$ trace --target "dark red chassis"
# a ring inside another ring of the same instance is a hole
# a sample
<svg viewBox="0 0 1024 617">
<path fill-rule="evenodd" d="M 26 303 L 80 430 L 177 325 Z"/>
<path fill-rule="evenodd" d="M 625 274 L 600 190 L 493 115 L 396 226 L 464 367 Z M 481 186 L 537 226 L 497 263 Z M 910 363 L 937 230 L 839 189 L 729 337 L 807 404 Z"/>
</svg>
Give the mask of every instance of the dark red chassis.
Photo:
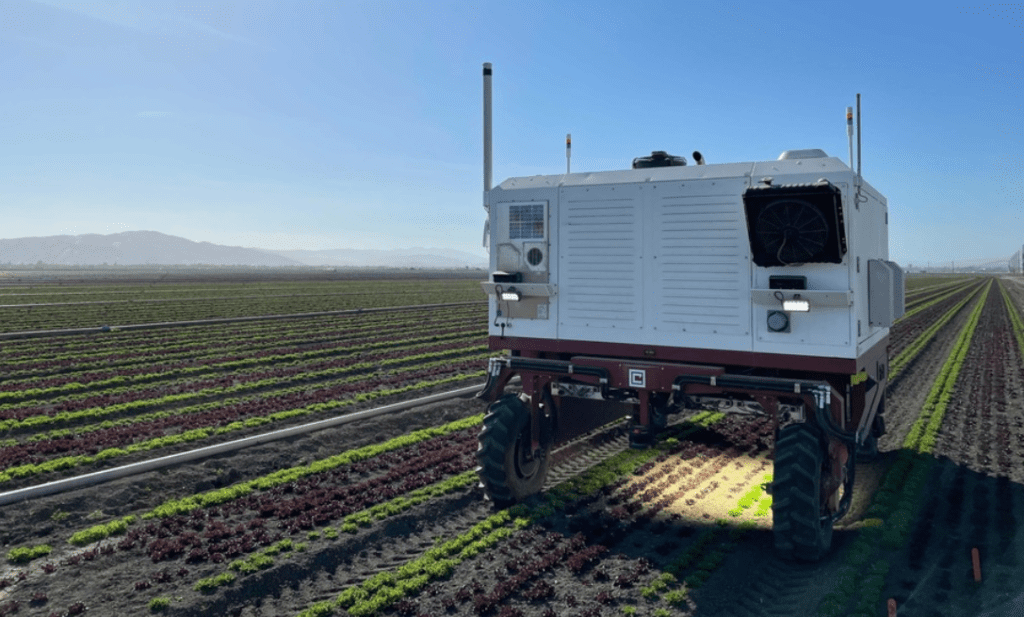
<svg viewBox="0 0 1024 617">
<path fill-rule="evenodd" d="M 489 345 L 492 350 L 510 350 L 509 356 L 490 359 L 487 384 L 478 397 L 492 403 L 502 396 L 506 384 L 517 374 L 521 379 L 523 393 L 530 399 L 532 450 L 561 443 L 602 422 L 572 417 L 576 415 L 596 416 L 600 401 L 585 401 L 582 406 L 552 392 L 552 384 L 580 384 L 599 388 L 605 401 L 628 401 L 617 405 L 617 410 L 632 408 L 631 443 L 636 446 L 651 443 L 659 427 L 657 421 L 667 408 L 683 409 L 690 396 L 723 396 L 758 403 L 765 412 L 773 416 L 777 432 L 781 425 L 811 420 L 779 412 L 779 402 L 813 412 L 813 422 L 827 446 L 830 473 L 821 486 L 834 522 L 847 512 L 852 495 L 855 452 L 876 425 L 875 418 L 883 410 L 888 374 L 888 336 L 856 359 L 848 359 L 613 343 L 490 336 Z"/>
</svg>

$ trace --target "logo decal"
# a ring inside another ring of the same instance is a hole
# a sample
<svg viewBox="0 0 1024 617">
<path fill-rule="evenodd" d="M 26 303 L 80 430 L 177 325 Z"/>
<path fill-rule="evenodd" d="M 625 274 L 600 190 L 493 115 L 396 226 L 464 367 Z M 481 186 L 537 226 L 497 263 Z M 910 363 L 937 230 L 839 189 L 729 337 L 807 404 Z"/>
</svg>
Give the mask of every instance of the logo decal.
<svg viewBox="0 0 1024 617">
<path fill-rule="evenodd" d="M 628 369 L 628 376 L 630 387 L 646 388 L 646 371 L 641 369 Z"/>
</svg>

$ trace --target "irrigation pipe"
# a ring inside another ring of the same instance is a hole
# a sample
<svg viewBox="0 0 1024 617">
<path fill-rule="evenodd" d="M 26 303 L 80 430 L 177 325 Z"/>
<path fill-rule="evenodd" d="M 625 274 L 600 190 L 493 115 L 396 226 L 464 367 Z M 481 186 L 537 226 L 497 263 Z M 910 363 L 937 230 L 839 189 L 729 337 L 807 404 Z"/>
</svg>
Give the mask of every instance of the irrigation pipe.
<svg viewBox="0 0 1024 617">
<path fill-rule="evenodd" d="M 482 389 L 482 385 L 475 385 L 410 400 L 279 430 L 144 461 L 2 493 L 0 493 L 0 506 L 89 486 L 149 471 L 196 460 L 344 424 L 402 411 L 419 406 L 474 394 Z"/>
<path fill-rule="evenodd" d="M 267 320 L 275 320 L 296 319 L 327 316 L 350 315 L 384 312 L 464 306 L 485 304 L 486 300 L 464 302 L 353 309 L 292 314 L 250 316 L 226 318 L 214 318 L 199 320 L 164 322 L 81 328 L 0 333 L 0 340 L 59 336 L 93 334 L 115 331 L 127 331 L 149 329 L 233 323 Z"/>
</svg>

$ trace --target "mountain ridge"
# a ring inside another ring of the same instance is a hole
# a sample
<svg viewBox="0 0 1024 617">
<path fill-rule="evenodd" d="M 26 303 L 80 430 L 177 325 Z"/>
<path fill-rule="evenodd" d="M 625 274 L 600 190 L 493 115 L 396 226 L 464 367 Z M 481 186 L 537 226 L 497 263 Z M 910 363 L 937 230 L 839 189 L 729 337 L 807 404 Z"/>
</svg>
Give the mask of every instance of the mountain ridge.
<svg viewBox="0 0 1024 617">
<path fill-rule="evenodd" d="M 421 268 L 487 268 L 487 260 L 473 254 L 446 248 L 420 248 L 385 250 L 342 249 L 277 251 L 257 248 L 219 245 L 203 241 L 197 242 L 159 232 L 146 230 L 101 234 L 62 235 L 0 239 L 0 264 L 95 265 L 189 265 L 291 267 L 311 266 Z"/>
</svg>

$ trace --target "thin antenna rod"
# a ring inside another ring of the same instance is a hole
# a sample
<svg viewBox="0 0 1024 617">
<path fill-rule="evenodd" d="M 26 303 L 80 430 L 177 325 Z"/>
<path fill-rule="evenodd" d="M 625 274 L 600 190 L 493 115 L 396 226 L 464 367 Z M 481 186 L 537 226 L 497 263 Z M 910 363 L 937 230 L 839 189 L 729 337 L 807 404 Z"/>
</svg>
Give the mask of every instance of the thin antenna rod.
<svg viewBox="0 0 1024 617">
<path fill-rule="evenodd" d="M 857 93 L 856 99 L 857 113 L 857 169 L 858 179 L 862 178 L 861 167 L 861 103 L 860 105 L 861 97 L 860 93 Z"/>
<path fill-rule="evenodd" d="M 853 151 L 853 107 L 847 107 L 846 112 L 847 132 L 848 136 L 849 154 L 849 165 L 852 170 L 854 164 Z"/>
<path fill-rule="evenodd" d="M 570 170 L 571 148 L 571 133 L 566 135 L 566 153 L 567 165 L 566 172 L 567 174 L 571 173 Z"/>
<path fill-rule="evenodd" d="M 491 111 L 492 113 L 491 95 L 492 63 L 483 63 L 483 77 L 484 95 L 483 106 L 484 138 L 484 207 L 489 210 L 489 201 L 488 194 L 491 188 L 492 176 L 492 124 Z"/>
</svg>

